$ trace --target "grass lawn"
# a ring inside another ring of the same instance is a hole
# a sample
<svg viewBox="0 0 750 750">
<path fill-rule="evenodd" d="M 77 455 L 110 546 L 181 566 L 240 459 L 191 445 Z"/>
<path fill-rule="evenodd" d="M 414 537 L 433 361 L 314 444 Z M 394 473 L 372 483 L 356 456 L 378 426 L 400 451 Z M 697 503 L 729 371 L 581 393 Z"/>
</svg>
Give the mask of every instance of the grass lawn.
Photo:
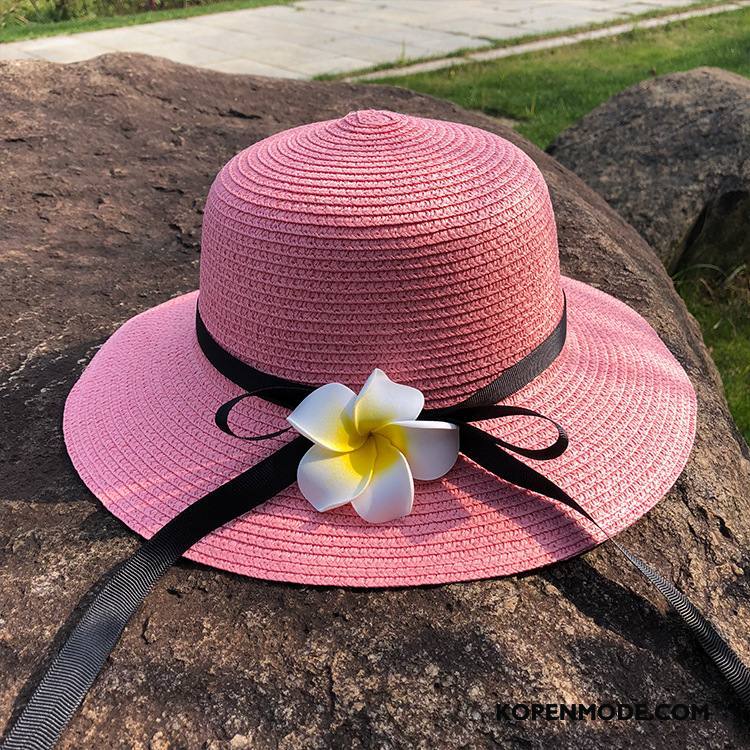
<svg viewBox="0 0 750 750">
<path fill-rule="evenodd" d="M 25 22 L 9 17 L 4 25 L 0 24 L 0 43 L 40 37 L 100 30 L 108 28 L 128 26 L 249 8 L 290 3 L 293 0 L 221 0 L 217 2 L 133 13 L 125 15 L 85 15 L 67 20 L 35 20 L 31 15 Z M 0 21 L 3 16 L 3 5 L 10 0 L 0 0 Z M 40 13 L 40 17 L 44 19 L 44 15 Z"/>
<path fill-rule="evenodd" d="M 750 444 L 750 275 L 746 269 L 727 286 L 716 279 L 676 280 L 676 286 L 691 312 L 700 322 L 706 343 L 722 376 L 728 401 L 735 421 L 746 439 Z"/>
<path fill-rule="evenodd" d="M 635 83 L 651 76 L 707 65 L 718 66 L 750 77 L 750 7 L 738 11 L 691 19 L 652 30 L 637 30 L 619 36 L 482 63 L 475 63 L 427 73 L 380 79 L 377 83 L 391 83 L 453 101 L 462 106 L 518 121 L 517 130 L 541 147 L 546 148 L 559 133 L 609 97 Z"/>
<path fill-rule="evenodd" d="M 433 72 L 382 79 L 377 83 L 390 83 L 453 101 L 462 106 L 516 121 L 516 130 L 545 149 L 560 132 L 614 94 L 637 82 L 652 76 L 702 66 L 720 67 L 750 77 L 750 7 L 738 11 L 692 19 L 649 30 L 637 30 L 620 36 L 483 63 L 476 63 Z M 699 279 L 678 279 L 677 287 L 701 325 L 705 340 L 721 372 L 730 406 L 741 431 L 750 442 L 750 269 L 738 270 L 729 286 L 711 274 Z"/>
</svg>

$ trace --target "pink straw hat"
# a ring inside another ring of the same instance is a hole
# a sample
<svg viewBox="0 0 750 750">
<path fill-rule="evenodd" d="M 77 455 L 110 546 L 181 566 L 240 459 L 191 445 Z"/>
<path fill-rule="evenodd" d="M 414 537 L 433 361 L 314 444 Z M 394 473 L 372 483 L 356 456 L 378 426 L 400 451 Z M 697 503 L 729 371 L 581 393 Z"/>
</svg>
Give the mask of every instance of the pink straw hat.
<svg viewBox="0 0 750 750">
<path fill-rule="evenodd" d="M 545 370 L 502 403 L 540 412 L 566 428 L 570 447 L 554 459 L 525 461 L 573 496 L 598 522 L 600 529 L 561 503 L 505 481 L 463 455 L 441 479 L 415 482 L 412 512 L 388 523 L 366 523 L 350 504 L 319 513 L 295 484 L 199 541 L 186 554 L 190 559 L 245 575 L 281 581 L 354 586 L 412 585 L 492 577 L 528 570 L 579 554 L 635 522 L 668 491 L 686 462 L 694 437 L 696 404 L 689 378 L 649 325 L 635 311 L 599 290 L 560 275 L 555 220 L 545 181 L 530 157 L 498 136 L 467 126 L 375 110 L 284 131 L 246 149 L 220 170 L 209 195 L 204 215 L 200 283 L 200 314 L 209 335 L 228 353 L 264 373 L 304 384 L 343 383 L 357 391 L 375 368 L 423 393 L 428 407 L 447 407 L 465 399 L 542 346 L 567 312 L 567 336 L 562 350 Z M 196 336 L 197 292 L 175 298 L 128 321 L 104 344 L 69 395 L 64 416 L 65 443 L 78 473 L 107 508 L 139 534 L 150 537 L 189 505 L 288 443 L 292 433 L 248 443 L 217 428 L 216 409 L 244 392 L 210 363 Z M 232 410 L 231 427 L 239 434 L 271 433 L 285 428 L 288 410 L 260 398 L 246 398 Z M 482 429 L 516 445 L 534 449 L 551 443 L 549 423 L 519 415 L 483 422 Z"/>
</svg>

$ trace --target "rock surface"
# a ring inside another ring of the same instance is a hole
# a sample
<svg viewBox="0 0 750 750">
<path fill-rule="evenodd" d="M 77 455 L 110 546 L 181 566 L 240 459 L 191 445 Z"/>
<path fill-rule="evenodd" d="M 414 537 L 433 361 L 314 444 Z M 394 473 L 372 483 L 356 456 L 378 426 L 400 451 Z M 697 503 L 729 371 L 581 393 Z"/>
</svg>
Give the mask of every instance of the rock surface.
<svg viewBox="0 0 750 750">
<path fill-rule="evenodd" d="M 643 235 L 670 271 L 700 263 L 715 264 L 727 273 L 750 260 L 750 80 L 719 69 L 702 68 L 647 80 L 616 95 L 562 134 L 548 151 L 591 186 Z"/>
<path fill-rule="evenodd" d="M 552 189 L 565 272 L 606 289 L 644 313 L 683 364 L 696 385 L 700 405 L 697 444 L 684 474 L 668 497 L 620 539 L 690 592 L 749 664 L 747 625 L 750 619 L 748 483 L 750 476 L 747 447 L 732 426 L 716 371 L 690 318 L 654 254 L 632 228 L 570 172 L 492 119 L 395 88 L 273 80 L 223 75 L 138 56 L 108 56 L 72 66 L 33 62 L 0 63 L 1 258 L 3 263 L 0 500 L 0 717 L 16 716 L 50 655 L 103 574 L 138 547 L 138 540 L 87 492 L 66 459 L 59 423 L 66 394 L 95 349 L 120 323 L 135 313 L 196 286 L 202 200 L 216 171 L 235 151 L 279 129 L 363 107 L 380 107 L 465 122 L 496 131 L 523 147 L 540 165 Z M 741 748 L 750 744 L 746 718 L 721 678 L 653 591 L 606 545 L 582 557 L 530 574 L 497 580 L 423 588 L 369 591 L 272 584 L 183 563 L 170 570 L 136 616 L 61 742 L 63 748 L 159 749 L 494 748 Z M 708 702 L 712 718 L 694 722 L 505 722 L 495 719 L 495 702 Z"/>
</svg>

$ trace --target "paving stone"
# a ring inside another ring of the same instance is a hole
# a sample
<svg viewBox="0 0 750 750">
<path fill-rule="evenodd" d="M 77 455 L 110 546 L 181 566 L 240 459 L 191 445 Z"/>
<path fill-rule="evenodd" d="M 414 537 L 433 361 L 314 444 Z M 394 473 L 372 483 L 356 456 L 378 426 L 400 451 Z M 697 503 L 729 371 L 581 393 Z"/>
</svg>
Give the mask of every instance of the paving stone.
<svg viewBox="0 0 750 750">
<path fill-rule="evenodd" d="M 205 46 L 192 44 L 187 41 L 156 40 L 149 45 L 145 43 L 139 50 L 134 50 L 142 53 L 165 58 L 177 62 L 190 65 L 201 66 L 229 59 L 233 56 L 229 51 L 218 49 L 213 49 Z"/>
<path fill-rule="evenodd" d="M 505 40 L 615 20 L 652 9 L 685 6 L 690 0 L 541 0 L 532 4 L 525 0 L 387 0 L 299 0 L 291 4 L 267 6 L 74 35 L 0 45 L 0 59 L 41 59 L 60 62 L 80 61 L 110 51 L 139 52 L 225 72 L 292 77 L 311 77 L 319 74 L 349 72 L 398 61 L 448 55 L 462 49 L 486 49 L 489 40 Z"/>
<path fill-rule="evenodd" d="M 398 69 L 399 75 L 416 74 L 455 66 L 472 62 L 482 62 L 575 43 L 588 40 L 605 38 L 630 31 L 635 28 L 653 28 L 667 24 L 670 20 L 708 15 L 726 11 L 750 6 L 750 0 L 742 0 L 738 2 L 708 8 L 688 10 L 665 17 L 660 17 L 635 21 L 629 20 L 623 23 L 587 31 L 573 33 L 566 35 L 543 38 L 533 41 L 497 48 L 470 52 L 463 56 L 438 59 L 416 63 Z M 386 69 L 354 76 L 350 80 L 375 80 L 392 76 L 394 71 Z"/>
<path fill-rule="evenodd" d="M 32 58 L 61 63 L 76 62 L 92 58 L 113 51 L 105 47 L 85 42 L 78 41 L 71 43 L 68 37 L 53 37 L 43 40 L 47 43 L 23 50 Z"/>
<path fill-rule="evenodd" d="M 157 34 L 150 32 L 148 24 L 134 28 L 126 27 L 118 29 L 107 29 L 99 31 L 82 33 L 69 37 L 77 43 L 82 42 L 96 45 L 117 51 L 134 51 L 134 45 L 159 43 L 161 37 Z M 175 35 L 170 35 L 169 39 L 176 39 Z"/>
<path fill-rule="evenodd" d="M 204 17 L 197 17 L 188 19 L 176 19 L 168 21 L 152 23 L 137 27 L 128 27 L 117 30 L 126 33 L 131 30 L 137 30 L 149 35 L 176 40 L 182 40 L 188 37 L 193 38 L 202 31 L 203 25 L 200 23 Z M 105 35 L 111 30 L 106 30 L 102 32 L 95 32 Z"/>
<path fill-rule="evenodd" d="M 203 67 L 212 70 L 226 73 L 248 75 L 258 75 L 276 78 L 303 79 L 307 77 L 304 74 L 273 66 L 265 65 L 256 61 L 245 59 L 247 58 L 235 58 L 205 65 Z"/>
<path fill-rule="evenodd" d="M 35 59 L 33 55 L 22 47 L 17 45 L 24 43 L 12 43 L 10 44 L 0 44 L 0 60 L 29 59 Z"/>
</svg>

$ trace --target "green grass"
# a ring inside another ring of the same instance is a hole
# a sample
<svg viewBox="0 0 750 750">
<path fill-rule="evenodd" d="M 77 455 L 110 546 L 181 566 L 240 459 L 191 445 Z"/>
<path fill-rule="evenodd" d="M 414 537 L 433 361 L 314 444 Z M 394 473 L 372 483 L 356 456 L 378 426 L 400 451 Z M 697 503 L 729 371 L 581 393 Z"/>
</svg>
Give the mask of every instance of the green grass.
<svg viewBox="0 0 750 750">
<path fill-rule="evenodd" d="M 750 275 L 747 268 L 742 268 L 728 284 L 713 275 L 687 279 L 676 279 L 676 286 L 692 313 L 700 322 L 705 342 L 721 374 L 728 402 L 737 426 L 750 444 Z"/>
<path fill-rule="evenodd" d="M 316 80 L 330 80 L 353 79 L 371 73 L 383 71 L 393 71 L 396 76 L 399 68 L 404 68 L 417 63 L 468 56 L 473 53 L 495 49 L 516 46 L 536 41 L 577 34 L 583 32 L 595 30 L 662 17 L 695 10 L 706 9 L 727 4 L 727 0 L 698 0 L 694 2 L 687 2 L 683 5 L 646 11 L 603 21 L 586 24 L 543 33 L 529 34 L 516 37 L 497 39 L 487 38 L 486 46 L 461 48 L 448 53 L 440 53 L 435 55 L 419 57 L 410 57 L 402 54 L 398 60 L 381 63 L 356 70 L 339 73 L 322 74 L 315 76 Z"/>
<path fill-rule="evenodd" d="M 94 31 L 102 29 L 129 26 L 228 11 L 272 5 L 288 4 L 294 0 L 220 0 L 204 4 L 150 11 L 139 12 L 125 15 L 86 15 L 82 17 L 59 21 L 30 19 L 24 22 L 11 19 L 4 26 L 0 26 L 0 43 L 39 37 Z"/>
<path fill-rule="evenodd" d="M 649 30 L 638 29 L 625 35 L 483 63 L 475 63 L 433 72 L 378 80 L 453 101 L 462 106 L 515 121 L 517 130 L 544 149 L 562 131 L 616 93 L 640 81 L 656 75 L 703 66 L 720 67 L 750 77 L 750 7 L 737 11 L 692 19 Z M 731 411 L 745 439 L 750 440 L 750 275 L 746 267 L 738 270 L 729 281 L 707 269 L 680 274 L 675 284 L 702 328 L 704 339 L 720 371 Z"/>
<path fill-rule="evenodd" d="M 655 29 L 638 29 L 620 36 L 483 63 L 474 63 L 432 72 L 379 79 L 377 83 L 390 83 L 453 101 L 462 106 L 518 121 L 517 130 L 544 149 L 564 129 L 614 94 L 641 80 L 655 75 L 707 65 L 720 67 L 750 76 L 750 7 L 738 11 L 691 19 Z"/>
</svg>

